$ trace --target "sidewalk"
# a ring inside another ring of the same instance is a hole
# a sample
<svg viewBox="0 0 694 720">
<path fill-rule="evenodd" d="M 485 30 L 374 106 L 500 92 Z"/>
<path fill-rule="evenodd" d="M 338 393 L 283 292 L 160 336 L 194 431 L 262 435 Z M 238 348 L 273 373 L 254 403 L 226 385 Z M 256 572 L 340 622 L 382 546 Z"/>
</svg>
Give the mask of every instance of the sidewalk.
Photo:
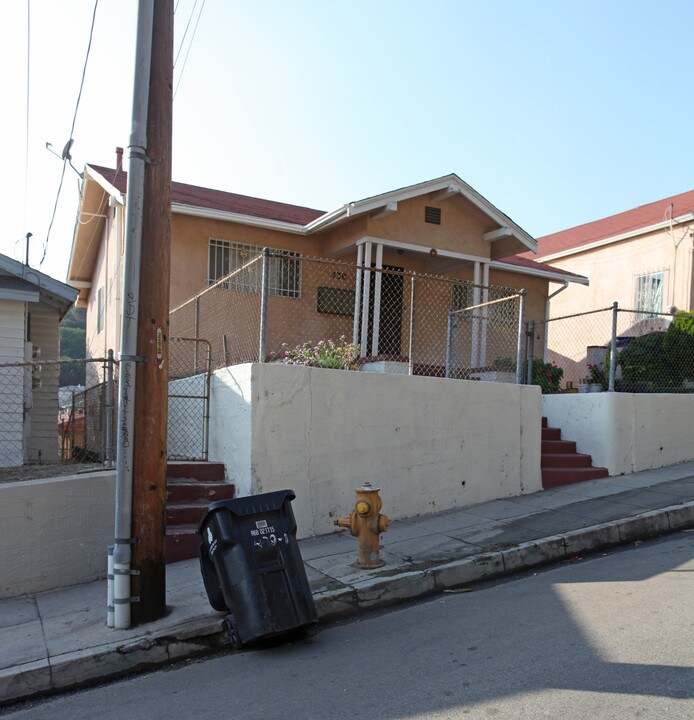
<svg viewBox="0 0 694 720">
<path fill-rule="evenodd" d="M 382 536 L 384 567 L 374 570 L 359 570 L 351 565 L 356 558 L 356 540 L 344 531 L 299 542 L 320 619 L 325 621 L 400 602 L 590 552 L 694 526 L 694 461 L 666 468 L 588 482 L 391 523 L 390 530 Z M 0 601 L 0 706 L 13 701 L 70 688 L 221 649 L 227 644 L 221 629 L 223 615 L 209 607 L 196 559 L 167 566 L 167 601 L 171 612 L 162 620 L 121 632 L 106 628 L 106 580 Z M 383 506 L 387 515 L 387 494 Z"/>
</svg>

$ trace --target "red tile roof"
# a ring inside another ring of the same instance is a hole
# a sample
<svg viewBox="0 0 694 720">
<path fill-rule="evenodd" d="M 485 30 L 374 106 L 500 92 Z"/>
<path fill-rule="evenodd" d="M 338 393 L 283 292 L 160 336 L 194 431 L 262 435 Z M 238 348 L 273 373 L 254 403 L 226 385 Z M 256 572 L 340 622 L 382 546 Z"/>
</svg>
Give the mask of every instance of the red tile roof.
<svg viewBox="0 0 694 720">
<path fill-rule="evenodd" d="M 499 260 L 499 262 L 520 267 L 550 272 L 567 276 L 567 279 L 573 278 L 580 279 L 584 279 L 584 276 L 546 264 L 532 260 L 524 255 L 509 256 Z"/>
<path fill-rule="evenodd" d="M 570 250 L 595 242 L 647 227 L 694 211 L 694 190 L 692 190 L 601 219 L 538 238 L 538 251 L 537 256 L 530 252 L 523 253 L 522 257 L 543 257 Z M 669 210 L 672 203 L 672 211 Z"/>
<path fill-rule="evenodd" d="M 324 211 L 231 193 L 176 182 L 172 182 L 172 202 L 185 205 L 251 216 L 271 220 L 295 224 L 303 226 L 323 215 Z M 103 177 L 121 192 L 126 193 L 127 176 L 126 172 L 91 164 L 89 166 Z"/>
</svg>

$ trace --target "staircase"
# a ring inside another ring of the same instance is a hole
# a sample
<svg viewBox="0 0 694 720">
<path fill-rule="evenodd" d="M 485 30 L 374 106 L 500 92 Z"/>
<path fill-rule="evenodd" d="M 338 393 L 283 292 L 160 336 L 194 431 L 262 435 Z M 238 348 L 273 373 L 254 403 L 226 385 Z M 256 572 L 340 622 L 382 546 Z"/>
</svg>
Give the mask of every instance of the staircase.
<svg viewBox="0 0 694 720">
<path fill-rule="evenodd" d="M 593 467 L 591 455 L 576 452 L 576 442 L 561 439 L 561 429 L 548 427 L 547 418 L 542 417 L 541 454 L 541 472 L 543 489 L 546 489 L 579 482 L 607 477 L 609 473 L 606 468 Z"/>
<path fill-rule="evenodd" d="M 200 462 L 169 462 L 167 466 L 166 544 L 165 551 L 166 564 L 197 557 L 200 543 L 200 538 L 196 531 L 209 504 L 219 500 L 233 499 L 235 492 L 235 486 L 225 481 L 224 465 L 220 463 Z"/>
</svg>

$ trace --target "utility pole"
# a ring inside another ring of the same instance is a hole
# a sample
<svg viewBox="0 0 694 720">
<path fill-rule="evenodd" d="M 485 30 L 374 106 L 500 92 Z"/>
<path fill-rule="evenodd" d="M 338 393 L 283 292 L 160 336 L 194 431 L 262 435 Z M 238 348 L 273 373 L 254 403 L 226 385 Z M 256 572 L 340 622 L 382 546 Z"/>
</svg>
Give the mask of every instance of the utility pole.
<svg viewBox="0 0 694 720">
<path fill-rule="evenodd" d="M 137 341 L 137 355 L 144 360 L 137 363 L 135 390 L 135 421 L 133 437 L 133 470 L 132 535 L 137 541 L 132 547 L 132 561 L 139 574 L 132 577 L 133 595 L 140 599 L 131 606 L 134 623 L 148 622 L 164 616 L 166 588 L 165 578 L 166 484 L 168 383 L 168 348 L 171 216 L 172 93 L 173 71 L 173 0 L 153 0 L 154 6 L 147 128 L 147 141 L 143 209 Z"/>
</svg>

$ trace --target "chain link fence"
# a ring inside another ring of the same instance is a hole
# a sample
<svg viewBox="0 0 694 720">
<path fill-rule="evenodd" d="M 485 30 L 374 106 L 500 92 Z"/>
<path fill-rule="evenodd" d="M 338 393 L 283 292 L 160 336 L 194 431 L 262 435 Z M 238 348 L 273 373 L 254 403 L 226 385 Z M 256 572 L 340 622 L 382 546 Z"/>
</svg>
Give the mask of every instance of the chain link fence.
<svg viewBox="0 0 694 720">
<path fill-rule="evenodd" d="M 207 340 L 191 338 L 171 337 L 169 345 L 168 424 L 167 437 L 167 458 L 173 460 L 208 460 L 211 347 Z"/>
<path fill-rule="evenodd" d="M 111 466 L 115 458 L 117 377 L 117 364 L 112 357 L 75 360 L 38 360 L 0 364 L 0 480 L 12 474 L 12 468 L 28 465 L 80 464 L 84 463 Z M 75 369 L 85 385 L 60 386 L 60 376 L 74 374 Z"/>
<path fill-rule="evenodd" d="M 379 268 L 266 250 L 215 282 L 212 286 L 171 312 L 171 335 L 207 339 L 211 347 L 211 369 L 247 362 L 273 362 L 285 360 L 299 348 L 307 348 L 303 356 L 310 365 L 311 348 L 318 350 L 331 341 L 354 346 L 360 368 L 366 371 L 385 371 L 434 376 L 506 381 L 516 382 L 522 297 L 515 289 L 498 286 L 481 287 L 464 280 L 413 273 L 392 265 Z"/>
<path fill-rule="evenodd" d="M 616 303 L 609 307 L 528 324 L 529 354 L 533 359 L 532 377 L 547 392 L 573 391 L 594 392 L 609 390 L 646 393 L 662 392 L 687 393 L 694 392 L 694 315 L 690 313 L 660 313 L 621 308 Z M 543 335 L 546 339 L 546 346 L 541 341 Z"/>
</svg>

